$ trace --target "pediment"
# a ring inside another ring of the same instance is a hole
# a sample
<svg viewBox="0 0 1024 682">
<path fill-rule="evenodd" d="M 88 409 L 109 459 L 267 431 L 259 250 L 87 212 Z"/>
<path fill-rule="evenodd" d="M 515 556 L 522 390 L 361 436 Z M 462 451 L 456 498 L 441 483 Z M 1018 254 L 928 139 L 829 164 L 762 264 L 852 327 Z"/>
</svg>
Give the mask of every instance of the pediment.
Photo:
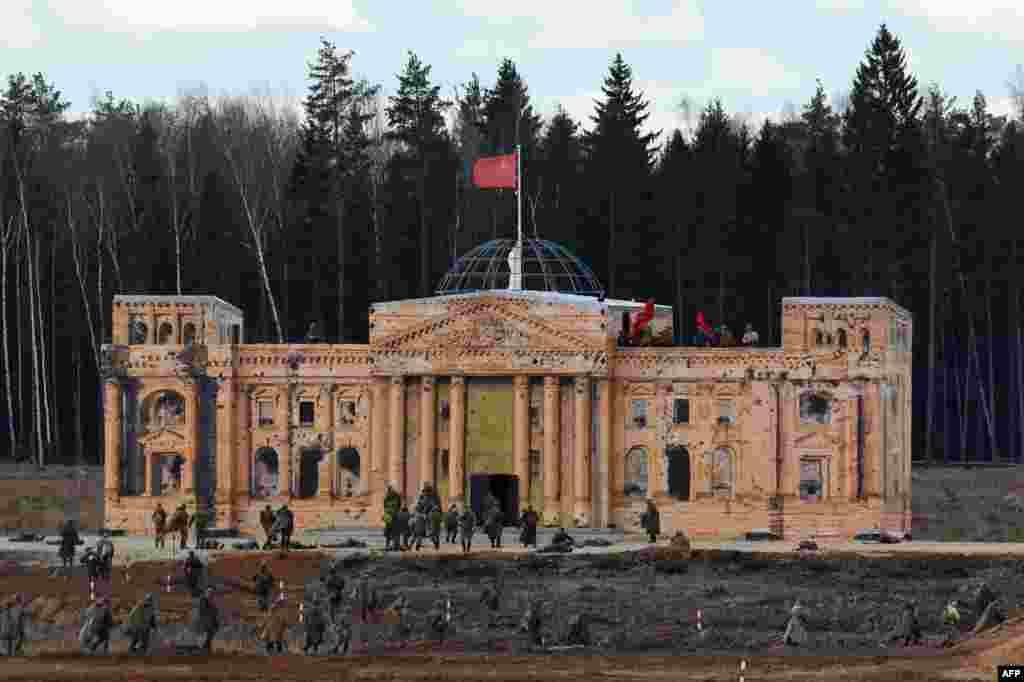
<svg viewBox="0 0 1024 682">
<path fill-rule="evenodd" d="M 604 350 L 599 344 L 547 320 L 541 321 L 496 302 L 475 302 L 470 304 L 451 307 L 448 311 L 374 343 L 375 349 L 391 351 L 432 351 L 451 352 L 456 351 L 531 350 L 579 353 Z"/>
<path fill-rule="evenodd" d="M 838 443 L 838 439 L 830 437 L 830 435 L 821 431 L 804 434 L 795 438 L 795 445 L 800 448 L 811 449 L 820 449 L 825 450 L 830 449 Z"/>
<path fill-rule="evenodd" d="M 178 451 L 187 446 L 187 441 L 185 437 L 175 431 L 167 429 L 160 429 L 162 430 L 151 431 L 141 436 L 138 440 L 139 444 L 150 451 Z"/>
</svg>

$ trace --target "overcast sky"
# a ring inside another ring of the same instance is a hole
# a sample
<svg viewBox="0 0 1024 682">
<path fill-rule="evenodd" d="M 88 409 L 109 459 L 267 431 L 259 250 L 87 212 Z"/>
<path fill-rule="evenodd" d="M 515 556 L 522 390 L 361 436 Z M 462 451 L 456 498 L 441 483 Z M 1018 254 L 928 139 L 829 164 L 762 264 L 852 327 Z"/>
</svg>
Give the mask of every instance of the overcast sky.
<svg viewBox="0 0 1024 682">
<path fill-rule="evenodd" d="M 447 94 L 477 71 L 485 87 L 493 84 L 499 59 L 514 58 L 528 85 L 535 108 L 547 119 L 559 103 L 587 126 L 609 62 L 618 49 L 634 70 L 635 85 L 651 100 L 650 129 L 687 128 L 679 100 L 688 96 L 698 111 L 712 97 L 721 97 L 729 113 L 749 115 L 753 124 L 809 101 L 819 77 L 830 94 L 848 91 L 857 66 L 882 21 L 901 39 L 922 88 L 934 80 L 965 105 L 980 88 L 996 114 L 1010 112 L 1007 82 L 1024 58 L 1024 0 L 800 0 L 703 2 L 698 0 L 510 0 L 504 3 L 471 0 L 0 0 L 0 73 L 43 71 L 71 102 L 73 112 L 88 111 L 92 96 L 106 91 L 138 101 L 173 98 L 178 91 L 204 81 L 212 93 L 238 94 L 265 87 L 297 101 L 305 94 L 307 62 L 314 58 L 322 34 L 343 49 L 354 49 L 353 71 L 392 92 L 409 48 L 433 67 L 432 76 Z"/>
</svg>

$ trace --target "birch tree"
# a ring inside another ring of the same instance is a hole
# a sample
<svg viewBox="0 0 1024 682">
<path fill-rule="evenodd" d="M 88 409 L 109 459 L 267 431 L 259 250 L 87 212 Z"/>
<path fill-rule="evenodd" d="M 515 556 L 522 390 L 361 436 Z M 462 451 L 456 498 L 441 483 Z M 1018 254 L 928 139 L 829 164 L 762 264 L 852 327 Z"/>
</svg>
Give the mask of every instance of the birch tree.
<svg viewBox="0 0 1024 682">
<path fill-rule="evenodd" d="M 254 254 L 273 318 L 278 344 L 285 342 L 276 300 L 270 283 L 265 250 L 266 236 L 271 223 L 275 193 L 273 185 L 280 179 L 278 174 L 283 166 L 275 156 L 285 147 L 285 141 L 281 139 L 282 129 L 266 108 L 258 102 L 226 99 L 217 107 L 216 137 L 229 179 L 239 201 L 245 221 L 246 238 L 245 247 Z"/>
</svg>

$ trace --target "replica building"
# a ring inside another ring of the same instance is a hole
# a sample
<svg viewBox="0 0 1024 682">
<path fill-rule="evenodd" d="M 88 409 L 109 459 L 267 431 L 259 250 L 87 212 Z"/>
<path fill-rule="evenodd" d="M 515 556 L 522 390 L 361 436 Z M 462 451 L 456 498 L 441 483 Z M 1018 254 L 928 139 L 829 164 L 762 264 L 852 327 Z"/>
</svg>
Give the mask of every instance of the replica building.
<svg viewBox="0 0 1024 682">
<path fill-rule="evenodd" d="M 887 298 L 783 298 L 781 347 L 623 347 L 619 342 L 623 314 L 641 311 L 642 303 L 606 299 L 594 275 L 563 248 L 546 240 L 490 241 L 458 260 L 434 297 L 373 304 L 367 344 L 245 344 L 242 311 L 213 296 L 117 295 L 113 303 L 113 343 L 105 347 L 105 513 L 108 527 L 152 534 L 151 514 L 157 503 L 209 507 L 219 527 L 257 533 L 261 508 L 288 503 L 300 528 L 381 527 L 383 496 L 389 483 L 412 504 L 424 483 L 436 484 L 444 505 L 477 505 L 492 491 L 511 520 L 531 505 L 548 524 L 637 529 L 646 498 L 654 499 L 662 514 L 662 532 L 728 538 L 761 528 L 789 537 L 847 537 L 868 526 L 901 533 L 910 529 L 911 314 Z M 672 308 L 657 305 L 653 323 L 657 332 L 671 332 Z"/>
</svg>

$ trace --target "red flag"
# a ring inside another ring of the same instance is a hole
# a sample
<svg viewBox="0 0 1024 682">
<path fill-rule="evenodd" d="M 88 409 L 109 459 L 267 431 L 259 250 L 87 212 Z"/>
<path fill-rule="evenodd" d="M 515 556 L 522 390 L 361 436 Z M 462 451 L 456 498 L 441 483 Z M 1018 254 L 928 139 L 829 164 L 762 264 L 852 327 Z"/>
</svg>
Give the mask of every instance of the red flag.
<svg viewBox="0 0 1024 682">
<path fill-rule="evenodd" d="M 517 163 L 516 153 L 512 154 L 482 158 L 474 163 L 472 176 L 474 185 L 479 188 L 496 189 L 517 189 L 516 167 Z"/>
<path fill-rule="evenodd" d="M 696 321 L 698 329 L 706 335 L 710 336 L 712 334 L 712 330 L 705 321 L 704 316 L 702 312 L 698 312 L 697 315 L 697 321 Z"/>
<path fill-rule="evenodd" d="M 654 317 L 654 299 L 649 299 L 645 304 L 643 309 L 633 317 L 631 328 L 631 334 L 634 338 L 640 336 L 644 329 Z"/>
</svg>

